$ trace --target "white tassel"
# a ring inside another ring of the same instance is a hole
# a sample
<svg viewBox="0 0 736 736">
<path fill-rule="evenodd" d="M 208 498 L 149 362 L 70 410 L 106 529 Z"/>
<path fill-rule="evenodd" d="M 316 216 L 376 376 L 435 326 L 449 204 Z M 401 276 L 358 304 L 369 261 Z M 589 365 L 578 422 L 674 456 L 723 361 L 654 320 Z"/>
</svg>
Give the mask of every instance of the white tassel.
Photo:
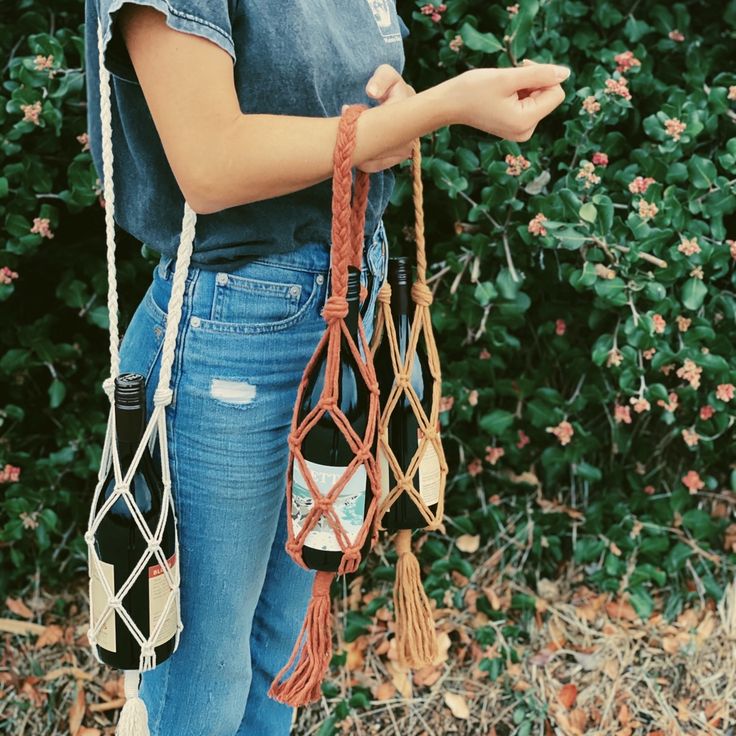
<svg viewBox="0 0 736 736">
<path fill-rule="evenodd" d="M 148 715 L 145 703 L 139 696 L 139 670 L 124 670 L 124 686 L 126 701 L 122 709 L 115 732 L 116 736 L 150 736 L 148 725 Z"/>
</svg>

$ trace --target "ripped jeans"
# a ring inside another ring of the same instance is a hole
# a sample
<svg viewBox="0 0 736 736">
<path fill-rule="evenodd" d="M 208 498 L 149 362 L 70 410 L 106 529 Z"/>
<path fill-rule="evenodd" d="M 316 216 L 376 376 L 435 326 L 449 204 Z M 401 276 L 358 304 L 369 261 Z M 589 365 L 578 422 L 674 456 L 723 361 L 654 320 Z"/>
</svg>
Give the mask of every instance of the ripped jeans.
<svg viewBox="0 0 736 736">
<path fill-rule="evenodd" d="M 267 697 L 270 682 L 289 657 L 305 615 L 314 573 L 297 566 L 286 553 L 285 481 L 288 457 L 287 439 L 298 386 L 305 367 L 327 325 L 320 313 L 328 295 L 329 243 L 308 243 L 291 253 L 260 256 L 229 273 L 189 268 L 172 378 L 173 402 L 167 409 L 167 427 L 180 550 L 182 630 L 178 650 L 154 669 L 143 673 L 140 694 L 149 712 L 150 736 L 284 736 L 289 733 L 293 710 Z M 173 270 L 171 259 L 163 259 L 155 268 L 153 281 L 135 313 L 121 346 L 121 370 L 142 373 L 147 379 L 149 412 L 157 379 Z M 365 243 L 361 282 L 369 288 L 363 319 L 367 338 L 371 339 L 377 294 L 386 277 L 388 245 L 382 220 Z"/>
</svg>

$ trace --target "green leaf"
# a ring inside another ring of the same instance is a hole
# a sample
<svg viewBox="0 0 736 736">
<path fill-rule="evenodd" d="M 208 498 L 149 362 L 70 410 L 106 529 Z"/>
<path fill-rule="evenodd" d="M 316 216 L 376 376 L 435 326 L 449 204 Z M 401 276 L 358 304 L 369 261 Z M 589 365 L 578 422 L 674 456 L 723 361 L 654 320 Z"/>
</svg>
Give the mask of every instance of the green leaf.
<svg viewBox="0 0 736 736">
<path fill-rule="evenodd" d="M 492 33 L 481 33 L 467 22 L 460 28 L 460 34 L 463 41 L 464 45 L 473 50 L 488 54 L 492 54 L 502 50 L 503 46 Z"/>
<path fill-rule="evenodd" d="M 712 161 L 699 156 L 692 156 L 688 162 L 688 168 L 691 183 L 698 189 L 708 189 L 715 181 L 717 174 L 716 168 Z"/>
<path fill-rule="evenodd" d="M 514 415 L 508 411 L 497 409 L 481 418 L 479 423 L 481 428 L 487 433 L 491 435 L 499 435 L 512 426 L 514 419 Z"/>
<path fill-rule="evenodd" d="M 580 218 L 590 223 L 596 222 L 597 215 L 597 211 L 595 206 L 591 202 L 587 202 L 580 208 L 579 213 Z"/>
<path fill-rule="evenodd" d="M 54 379 L 51 384 L 48 390 L 49 400 L 49 404 L 52 409 L 58 408 L 64 400 L 66 393 L 66 387 L 64 383 L 58 379 Z"/>
<path fill-rule="evenodd" d="M 707 294 L 707 288 L 701 279 L 695 278 L 689 278 L 682 287 L 681 298 L 683 305 L 690 310 L 697 310 L 702 306 L 704 299 Z"/>
</svg>

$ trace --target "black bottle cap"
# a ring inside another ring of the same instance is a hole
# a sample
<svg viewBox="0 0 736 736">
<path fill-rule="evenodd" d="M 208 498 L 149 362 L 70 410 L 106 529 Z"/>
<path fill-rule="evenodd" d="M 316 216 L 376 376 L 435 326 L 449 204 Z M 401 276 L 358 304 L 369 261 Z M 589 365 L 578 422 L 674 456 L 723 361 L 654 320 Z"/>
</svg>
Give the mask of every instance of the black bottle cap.
<svg viewBox="0 0 736 736">
<path fill-rule="evenodd" d="M 348 268 L 348 274 L 346 296 L 347 302 L 355 302 L 359 301 L 360 293 L 360 282 L 361 270 L 355 266 L 349 265 Z"/>
<path fill-rule="evenodd" d="M 390 282 L 399 285 L 405 285 L 409 283 L 411 272 L 411 267 L 408 256 L 391 256 L 388 262 L 388 275 Z"/>
<path fill-rule="evenodd" d="M 144 404 L 145 398 L 145 379 L 143 375 L 136 373 L 121 373 L 115 380 L 114 393 L 115 405 L 120 408 L 139 408 Z"/>
</svg>

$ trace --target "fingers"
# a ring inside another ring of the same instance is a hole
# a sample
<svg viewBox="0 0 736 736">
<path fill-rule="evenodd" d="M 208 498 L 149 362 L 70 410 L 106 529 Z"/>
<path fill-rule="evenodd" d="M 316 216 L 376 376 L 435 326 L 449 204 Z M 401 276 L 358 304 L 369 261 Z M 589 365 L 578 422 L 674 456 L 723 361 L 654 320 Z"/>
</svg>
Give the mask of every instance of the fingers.
<svg viewBox="0 0 736 736">
<path fill-rule="evenodd" d="M 564 101 L 565 97 L 565 93 L 560 84 L 546 88 L 537 90 L 525 98 L 520 99 L 518 103 L 522 111 L 522 115 L 530 124 L 534 123 L 550 113 Z"/>
<path fill-rule="evenodd" d="M 402 79 L 400 73 L 389 64 L 385 63 L 378 66 L 369 80 L 366 86 L 366 94 L 375 98 L 382 98 L 394 84 Z"/>
<path fill-rule="evenodd" d="M 558 85 L 568 77 L 571 70 L 567 67 L 552 64 L 524 63 L 523 66 L 499 69 L 499 80 L 509 95 L 525 89 L 537 89 L 541 87 L 548 87 L 554 85 Z"/>
</svg>

